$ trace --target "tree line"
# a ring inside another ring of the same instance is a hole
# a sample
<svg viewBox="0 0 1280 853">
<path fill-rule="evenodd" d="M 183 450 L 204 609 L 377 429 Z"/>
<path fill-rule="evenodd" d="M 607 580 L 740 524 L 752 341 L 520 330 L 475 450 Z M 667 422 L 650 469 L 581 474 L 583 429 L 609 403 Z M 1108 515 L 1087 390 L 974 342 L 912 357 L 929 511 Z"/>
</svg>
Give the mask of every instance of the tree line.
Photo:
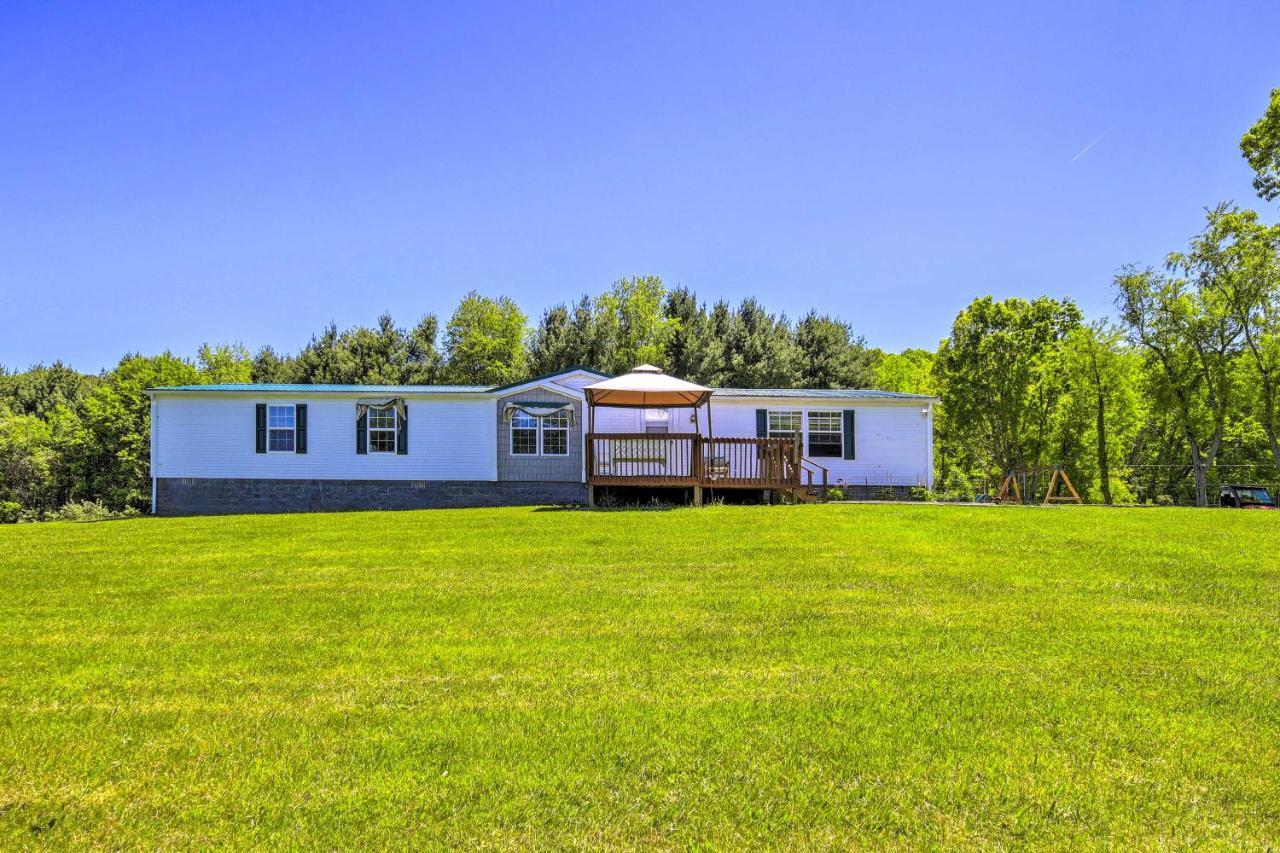
<svg viewBox="0 0 1280 853">
<path fill-rule="evenodd" d="M 193 357 L 129 354 L 108 371 L 88 376 L 57 362 L 11 373 L 0 367 L 0 518 L 41 517 L 68 503 L 94 501 L 114 510 L 149 505 L 149 386 L 228 383 L 449 384 L 497 386 L 580 364 L 614 375 L 646 361 L 695 382 L 720 387 L 876 388 L 937 396 L 935 461 L 938 491 L 959 498 L 990 490 L 1005 473 L 1063 464 L 1090 501 L 1209 503 L 1215 482 L 1280 477 L 1280 226 L 1269 225 L 1254 211 L 1225 202 L 1208 210 L 1203 231 L 1157 266 L 1126 266 L 1114 276 L 1115 316 L 1088 319 L 1070 299 L 977 299 L 961 311 L 939 347 L 888 353 L 869 346 L 848 321 L 813 310 L 794 321 L 753 299 L 708 304 L 686 287 L 667 288 L 658 276 L 625 277 L 598 294 L 548 308 L 534 324 L 512 298 L 467 294 L 442 328 L 431 314 L 406 329 L 384 314 L 373 327 L 327 325 L 294 354 L 263 347 L 254 354 L 241 344 L 204 344 Z M 1280 94 L 1277 88 L 1264 115 L 1243 137 L 1240 148 L 1256 175 L 1254 185 L 1264 202 L 1280 198 Z"/>
</svg>

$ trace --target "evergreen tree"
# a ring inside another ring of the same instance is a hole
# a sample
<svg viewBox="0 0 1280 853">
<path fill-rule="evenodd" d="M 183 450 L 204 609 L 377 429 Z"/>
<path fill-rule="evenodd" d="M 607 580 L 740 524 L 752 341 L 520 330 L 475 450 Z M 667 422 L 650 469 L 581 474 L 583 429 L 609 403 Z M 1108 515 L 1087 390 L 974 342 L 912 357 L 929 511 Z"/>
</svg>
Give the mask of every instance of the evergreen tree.
<svg viewBox="0 0 1280 853">
<path fill-rule="evenodd" d="M 443 367 L 443 359 L 437 346 L 438 330 L 438 318 L 433 314 L 426 314 L 409 334 L 405 344 L 405 362 L 402 368 L 400 381 L 406 384 L 432 384 L 438 381 Z"/>
<path fill-rule="evenodd" d="M 290 383 L 296 381 L 296 368 L 295 359 L 291 356 L 280 357 L 271 346 L 262 346 L 254 357 L 251 367 L 251 381 L 255 383 L 266 384 Z"/>
<path fill-rule="evenodd" d="M 580 353 L 573 351 L 574 337 L 570 324 L 570 315 L 566 306 L 562 302 L 545 311 L 531 339 L 529 361 L 531 373 L 535 375 L 549 374 L 569 367 L 581 362 L 576 360 Z"/>
<path fill-rule="evenodd" d="M 776 316 L 768 313 L 754 298 L 748 298 L 740 304 L 728 336 L 726 347 L 726 383 L 734 387 L 755 388 L 794 388 L 799 378 L 799 355 L 785 315 Z"/>
<path fill-rule="evenodd" d="M 700 384 L 713 385 L 717 383 L 722 373 L 724 358 L 724 344 L 716 335 L 712 318 L 693 292 L 682 287 L 668 293 L 663 312 L 669 323 L 669 332 L 666 347 L 666 363 L 668 371 L 674 375 Z"/>
<path fill-rule="evenodd" d="M 356 372 L 350 353 L 343 345 L 336 323 L 330 322 L 318 336 L 313 336 L 294 361 L 294 381 L 306 384 L 344 384 Z"/>
<path fill-rule="evenodd" d="M 867 388 L 872 384 L 874 376 L 873 356 L 862 338 L 854 339 L 849 324 L 812 310 L 796 325 L 795 336 L 798 364 L 798 385 L 807 388 Z"/>
</svg>

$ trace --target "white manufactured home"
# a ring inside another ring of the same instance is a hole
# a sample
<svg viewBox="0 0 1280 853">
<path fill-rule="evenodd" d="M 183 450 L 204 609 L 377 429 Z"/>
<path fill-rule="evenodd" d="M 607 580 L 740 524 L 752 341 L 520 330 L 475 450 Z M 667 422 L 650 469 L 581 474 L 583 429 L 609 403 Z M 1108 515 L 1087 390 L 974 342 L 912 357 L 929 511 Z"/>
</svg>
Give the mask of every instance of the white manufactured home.
<svg viewBox="0 0 1280 853">
<path fill-rule="evenodd" d="M 589 502 L 601 490 L 631 486 L 687 488 L 691 497 L 726 489 L 820 491 L 822 481 L 855 497 L 890 488 L 901 495 L 914 486 L 932 486 L 933 398 L 873 390 L 700 388 L 645 366 L 615 379 L 585 368 L 574 368 L 511 386 L 207 385 L 152 388 L 151 396 L 153 510 L 163 515 Z"/>
</svg>

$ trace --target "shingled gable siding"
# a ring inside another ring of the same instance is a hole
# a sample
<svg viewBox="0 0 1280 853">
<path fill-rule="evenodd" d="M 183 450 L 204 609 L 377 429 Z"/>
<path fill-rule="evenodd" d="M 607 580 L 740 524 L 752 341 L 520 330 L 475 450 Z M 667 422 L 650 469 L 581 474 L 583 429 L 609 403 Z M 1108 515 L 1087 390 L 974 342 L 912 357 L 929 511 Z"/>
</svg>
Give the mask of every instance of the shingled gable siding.
<svg viewBox="0 0 1280 853">
<path fill-rule="evenodd" d="M 540 388 L 535 388 L 500 397 L 497 406 L 497 477 L 502 481 L 582 482 L 582 449 L 583 412 L 581 403 L 571 397 Z M 574 403 L 574 416 L 569 428 L 568 445 L 569 453 L 565 456 L 528 456 L 511 454 L 510 424 L 504 413 L 506 402 Z"/>
</svg>

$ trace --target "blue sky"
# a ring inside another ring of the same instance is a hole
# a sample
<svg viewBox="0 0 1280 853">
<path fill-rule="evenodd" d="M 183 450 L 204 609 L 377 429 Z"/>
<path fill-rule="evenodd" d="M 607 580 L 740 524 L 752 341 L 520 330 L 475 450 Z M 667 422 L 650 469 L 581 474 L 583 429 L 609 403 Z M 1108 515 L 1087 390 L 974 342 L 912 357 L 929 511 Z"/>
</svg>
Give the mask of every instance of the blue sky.
<svg viewBox="0 0 1280 853">
<path fill-rule="evenodd" d="M 371 324 L 384 309 L 408 325 L 428 311 L 446 317 L 467 290 L 514 296 L 531 315 L 628 274 L 656 274 L 710 298 L 754 296 L 793 317 L 812 307 L 842 315 L 873 344 L 892 349 L 937 345 L 957 311 L 978 294 L 1071 296 L 1092 316 L 1110 310 L 1110 274 L 1124 262 L 1155 262 L 1199 228 L 1203 207 L 1227 198 L 1257 206 L 1237 143 L 1280 81 L 1280 3 L 1107 3 L 733 4 L 111 3 L 61 5 L 10 1 L 0 9 L 0 363 L 12 369 L 60 358 L 85 371 L 112 365 L 124 351 L 192 353 L 206 339 L 295 350 L 328 321 Z"/>
</svg>

